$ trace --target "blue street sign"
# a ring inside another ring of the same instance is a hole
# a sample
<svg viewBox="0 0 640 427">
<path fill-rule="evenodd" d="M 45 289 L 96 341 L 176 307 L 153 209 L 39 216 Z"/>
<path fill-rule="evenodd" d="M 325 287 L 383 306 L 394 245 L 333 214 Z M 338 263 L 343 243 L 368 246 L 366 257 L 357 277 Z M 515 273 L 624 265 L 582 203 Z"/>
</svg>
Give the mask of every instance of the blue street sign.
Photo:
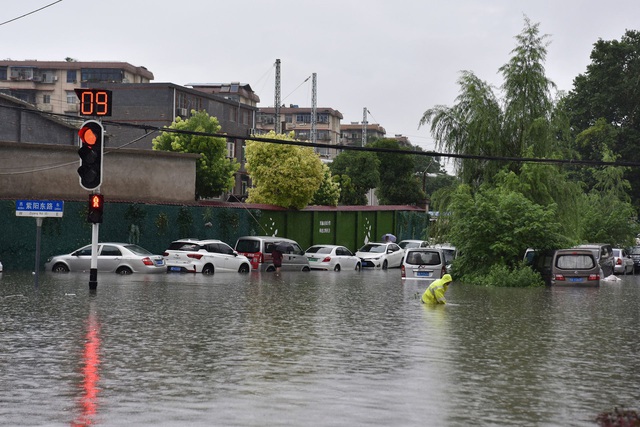
<svg viewBox="0 0 640 427">
<path fill-rule="evenodd" d="M 62 217 L 63 215 L 64 201 L 58 200 L 16 200 L 16 216 L 39 217 Z"/>
</svg>

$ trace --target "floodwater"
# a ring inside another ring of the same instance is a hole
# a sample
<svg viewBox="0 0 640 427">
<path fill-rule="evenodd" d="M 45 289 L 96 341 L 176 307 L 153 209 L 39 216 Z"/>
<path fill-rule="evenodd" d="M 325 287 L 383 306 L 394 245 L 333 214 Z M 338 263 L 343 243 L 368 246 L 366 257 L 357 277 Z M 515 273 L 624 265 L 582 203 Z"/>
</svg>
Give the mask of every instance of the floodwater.
<svg viewBox="0 0 640 427">
<path fill-rule="evenodd" d="M 41 274 L 37 289 L 32 274 L 4 272 L 0 277 L 0 426 L 120 426 L 125 425 L 190 426 L 593 426 L 598 413 L 621 407 L 640 410 L 640 339 L 640 276 L 624 276 L 597 289 L 532 289 L 484 288 L 454 284 L 449 287 L 447 306 L 424 306 L 416 296 L 425 289 L 422 284 L 403 284 L 397 269 L 387 271 L 226 274 L 204 277 L 200 275 L 99 275 L 97 293 L 89 292 L 88 274 Z"/>
</svg>

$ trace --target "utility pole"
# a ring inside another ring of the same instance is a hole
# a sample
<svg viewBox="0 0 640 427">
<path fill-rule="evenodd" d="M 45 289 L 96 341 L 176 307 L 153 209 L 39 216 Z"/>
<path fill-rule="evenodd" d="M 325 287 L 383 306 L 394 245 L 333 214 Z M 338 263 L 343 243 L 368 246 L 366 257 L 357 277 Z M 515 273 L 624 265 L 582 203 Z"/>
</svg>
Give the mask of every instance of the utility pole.
<svg viewBox="0 0 640 427">
<path fill-rule="evenodd" d="M 276 59 L 276 63 L 275 64 L 276 68 L 275 77 L 275 98 L 274 102 L 275 106 L 275 130 L 276 134 L 282 133 L 281 122 L 280 118 L 281 98 L 281 86 L 280 63 L 280 59 Z"/>
<path fill-rule="evenodd" d="M 317 84 L 316 73 L 312 73 L 312 96 L 311 119 L 311 142 L 315 144 L 317 141 Z"/>
<path fill-rule="evenodd" d="M 362 131 L 362 141 L 361 145 L 362 147 L 366 146 L 367 142 L 367 111 L 368 111 L 366 107 L 364 107 L 363 110 Z"/>
</svg>

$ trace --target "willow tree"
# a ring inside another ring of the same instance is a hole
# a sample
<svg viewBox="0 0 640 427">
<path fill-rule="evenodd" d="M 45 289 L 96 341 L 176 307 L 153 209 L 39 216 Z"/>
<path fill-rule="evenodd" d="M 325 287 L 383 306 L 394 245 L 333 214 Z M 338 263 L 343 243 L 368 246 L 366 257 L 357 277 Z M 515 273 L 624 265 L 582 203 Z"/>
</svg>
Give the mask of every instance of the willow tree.
<svg viewBox="0 0 640 427">
<path fill-rule="evenodd" d="M 487 160 L 486 157 L 503 158 L 523 157 L 527 154 L 546 156 L 551 155 L 555 135 L 552 119 L 555 105 L 551 97 L 551 89 L 556 86 L 546 77 L 543 66 L 547 51 L 547 35 L 539 36 L 539 24 L 532 24 L 526 17 L 523 31 L 516 37 L 517 45 L 513 50 L 511 59 L 499 69 L 504 79 L 502 87 L 503 99 L 499 99 L 492 86 L 483 81 L 470 71 L 463 71 L 458 81 L 460 92 L 453 107 L 438 105 L 425 111 L 418 126 L 429 125 L 438 149 L 471 156 L 458 162 L 458 169 L 461 181 L 476 188 L 484 182 L 490 182 L 499 170 L 505 167 L 516 172 L 520 166 L 519 162 Z"/>
</svg>

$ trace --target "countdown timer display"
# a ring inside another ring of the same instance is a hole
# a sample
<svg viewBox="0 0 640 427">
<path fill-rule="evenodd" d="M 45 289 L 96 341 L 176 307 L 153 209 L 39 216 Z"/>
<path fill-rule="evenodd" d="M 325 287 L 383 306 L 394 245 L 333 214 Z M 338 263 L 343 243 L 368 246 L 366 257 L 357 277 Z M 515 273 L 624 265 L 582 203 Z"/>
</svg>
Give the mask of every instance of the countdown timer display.
<svg viewBox="0 0 640 427">
<path fill-rule="evenodd" d="M 75 92 L 80 101 L 79 106 L 79 114 L 82 116 L 96 116 L 100 117 L 105 116 L 111 116 L 112 108 L 112 91 L 101 89 L 74 89 Z"/>
</svg>

